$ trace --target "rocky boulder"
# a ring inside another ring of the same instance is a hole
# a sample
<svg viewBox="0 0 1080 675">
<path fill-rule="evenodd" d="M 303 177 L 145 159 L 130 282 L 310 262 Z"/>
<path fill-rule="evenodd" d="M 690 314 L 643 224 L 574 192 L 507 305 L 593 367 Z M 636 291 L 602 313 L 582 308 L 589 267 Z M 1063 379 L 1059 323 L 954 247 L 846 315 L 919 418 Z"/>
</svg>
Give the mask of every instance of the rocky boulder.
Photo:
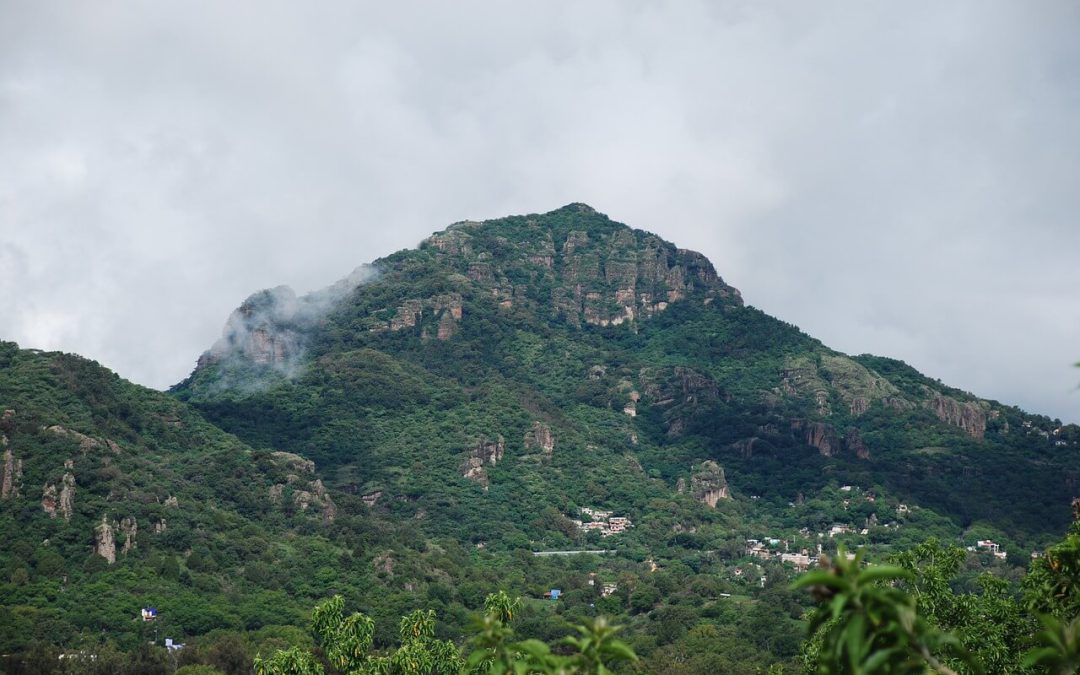
<svg viewBox="0 0 1080 675">
<path fill-rule="evenodd" d="M 693 498 L 712 508 L 722 499 L 730 499 L 731 497 L 728 485 L 722 467 L 712 460 L 706 460 L 699 466 L 697 471 L 691 475 L 690 493 Z"/>
</svg>

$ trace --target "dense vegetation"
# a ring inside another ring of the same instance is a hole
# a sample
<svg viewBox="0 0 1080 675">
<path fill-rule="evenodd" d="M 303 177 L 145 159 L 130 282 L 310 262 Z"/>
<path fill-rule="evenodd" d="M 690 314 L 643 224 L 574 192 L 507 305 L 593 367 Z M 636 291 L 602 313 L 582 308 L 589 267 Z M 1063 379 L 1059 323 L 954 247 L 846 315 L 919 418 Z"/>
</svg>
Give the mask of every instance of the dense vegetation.
<svg viewBox="0 0 1080 675">
<path fill-rule="evenodd" d="M 21 472 L 0 502 L 0 650 L 9 672 L 49 672 L 60 654 L 98 656 L 84 671 L 168 672 L 177 666 L 249 673 L 257 653 L 318 648 L 306 624 L 311 606 L 332 595 L 371 619 L 370 653 L 387 655 L 402 644 L 398 621 L 418 610 L 435 612 L 423 634 L 463 649 L 489 594 L 499 589 L 524 600 L 513 621 L 517 637 L 556 646 L 600 616 L 609 616 L 640 660 L 620 668 L 662 673 L 757 673 L 774 666 L 796 671 L 813 598 L 789 588 L 797 572 L 781 553 L 863 547 L 870 562 L 925 555 L 924 541 L 935 537 L 953 562 L 939 573 L 948 589 L 985 603 L 1015 601 L 1032 550 L 1042 551 L 1069 526 L 1069 504 L 1080 475 L 1077 429 L 947 387 L 892 359 L 845 356 L 743 302 L 700 257 L 578 204 L 548 214 L 455 225 L 420 246 L 375 262 L 380 275 L 332 305 L 294 313 L 279 291 L 256 294 L 230 321 L 230 332 L 169 395 L 143 389 L 80 357 L 0 346 L 0 431 Z M 629 518 L 633 525 L 611 537 L 586 528 L 582 506 Z M 926 618 L 944 631 L 961 631 L 956 612 Z M 103 521 L 115 542 L 115 563 L 100 553 Z M 534 556 L 534 551 L 603 550 L 600 554 Z M 64 485 L 75 487 L 70 515 L 61 506 Z M 179 652 L 159 649 L 165 637 L 187 643 Z M 138 620 L 142 607 L 157 607 L 156 621 Z M 1009 555 L 997 557 L 979 541 L 991 540 Z"/>
</svg>

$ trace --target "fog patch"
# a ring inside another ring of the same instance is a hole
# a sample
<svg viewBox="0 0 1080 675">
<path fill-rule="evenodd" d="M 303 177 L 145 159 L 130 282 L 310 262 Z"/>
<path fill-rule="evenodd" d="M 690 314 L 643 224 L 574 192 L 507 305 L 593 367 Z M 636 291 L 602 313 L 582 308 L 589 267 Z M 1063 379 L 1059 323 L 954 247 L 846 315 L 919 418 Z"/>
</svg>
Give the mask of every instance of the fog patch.
<svg viewBox="0 0 1080 675">
<path fill-rule="evenodd" d="M 208 386 L 198 387 L 204 395 L 213 391 L 230 390 L 246 393 L 261 390 L 277 381 L 294 379 L 303 373 L 305 355 L 311 333 L 332 310 L 358 287 L 377 278 L 379 272 L 370 265 L 362 265 L 344 278 L 327 287 L 299 297 L 289 286 L 280 286 L 255 293 L 245 300 L 228 318 L 221 337 L 199 359 L 196 371 L 216 365 L 219 376 Z"/>
</svg>

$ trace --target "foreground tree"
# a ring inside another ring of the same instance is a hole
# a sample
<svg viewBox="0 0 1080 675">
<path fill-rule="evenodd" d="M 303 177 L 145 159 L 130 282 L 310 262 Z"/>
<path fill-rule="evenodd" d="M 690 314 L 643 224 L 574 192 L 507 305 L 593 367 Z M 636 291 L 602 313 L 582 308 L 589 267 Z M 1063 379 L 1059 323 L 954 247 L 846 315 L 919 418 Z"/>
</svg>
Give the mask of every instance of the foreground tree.
<svg viewBox="0 0 1080 675">
<path fill-rule="evenodd" d="M 375 623 L 363 614 L 344 615 L 344 599 L 338 595 L 317 605 L 312 614 L 312 631 L 329 667 L 335 672 L 351 675 L 522 675 L 527 673 L 559 675 L 609 675 L 611 664 L 636 660 L 636 655 L 627 645 L 613 637 L 621 629 L 600 616 L 587 624 L 575 627 L 579 635 L 564 639 L 561 643 L 567 653 L 557 654 L 544 642 L 537 640 L 516 640 L 511 624 L 521 603 L 501 591 L 487 596 L 484 615 L 476 624 L 476 634 L 468 641 L 471 652 L 467 661 L 453 642 L 434 639 L 435 615 L 432 610 L 417 610 L 402 618 L 399 625 L 400 647 L 388 654 L 371 654 Z M 295 647 L 287 650 L 280 650 L 268 658 L 255 657 L 256 675 L 326 675 L 324 664 L 311 652 Z"/>
<path fill-rule="evenodd" d="M 1032 561 L 1028 576 L 1024 579 L 1024 599 L 1021 604 L 1007 582 L 985 574 L 979 578 L 980 594 L 955 594 L 948 583 L 964 558 L 963 550 L 941 547 L 934 539 L 894 558 L 897 565 L 863 566 L 861 552 L 849 561 L 841 549 L 835 560 L 825 560 L 822 568 L 801 576 L 792 587 L 809 589 L 821 603 L 811 618 L 811 635 L 802 648 L 806 673 L 833 674 L 995 673 L 1080 673 L 1080 499 L 1073 502 L 1075 521 L 1063 540 Z"/>
</svg>

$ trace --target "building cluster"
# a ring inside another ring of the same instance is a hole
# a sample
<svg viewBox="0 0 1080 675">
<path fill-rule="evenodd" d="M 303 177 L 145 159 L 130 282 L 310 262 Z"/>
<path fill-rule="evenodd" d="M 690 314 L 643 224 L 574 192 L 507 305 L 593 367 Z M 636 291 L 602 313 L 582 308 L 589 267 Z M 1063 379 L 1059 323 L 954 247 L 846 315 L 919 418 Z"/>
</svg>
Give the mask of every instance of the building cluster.
<svg viewBox="0 0 1080 675">
<path fill-rule="evenodd" d="M 632 521 L 626 517 L 613 516 L 611 511 L 604 511 L 587 507 L 581 507 L 579 511 L 581 515 L 590 517 L 588 522 L 578 519 L 571 520 L 577 529 L 584 532 L 596 531 L 605 537 L 621 533 L 633 526 Z"/>
<path fill-rule="evenodd" d="M 1005 560 L 1007 557 L 1007 552 L 1001 549 L 999 544 L 991 540 L 978 540 L 975 546 L 970 546 L 966 547 L 969 552 L 974 552 L 978 551 L 991 553 L 995 557 L 1001 560 Z"/>
<path fill-rule="evenodd" d="M 783 552 L 770 550 L 770 546 L 777 546 L 782 542 L 778 539 L 769 539 L 763 540 L 749 539 L 746 541 L 747 547 L 747 555 L 763 560 L 778 559 L 782 562 L 794 565 L 797 570 L 804 571 L 817 563 L 817 558 L 811 555 L 808 549 L 802 549 L 797 552 L 788 551 L 788 541 L 783 541 L 784 548 Z M 819 555 L 823 551 L 820 543 L 817 551 Z"/>
</svg>

